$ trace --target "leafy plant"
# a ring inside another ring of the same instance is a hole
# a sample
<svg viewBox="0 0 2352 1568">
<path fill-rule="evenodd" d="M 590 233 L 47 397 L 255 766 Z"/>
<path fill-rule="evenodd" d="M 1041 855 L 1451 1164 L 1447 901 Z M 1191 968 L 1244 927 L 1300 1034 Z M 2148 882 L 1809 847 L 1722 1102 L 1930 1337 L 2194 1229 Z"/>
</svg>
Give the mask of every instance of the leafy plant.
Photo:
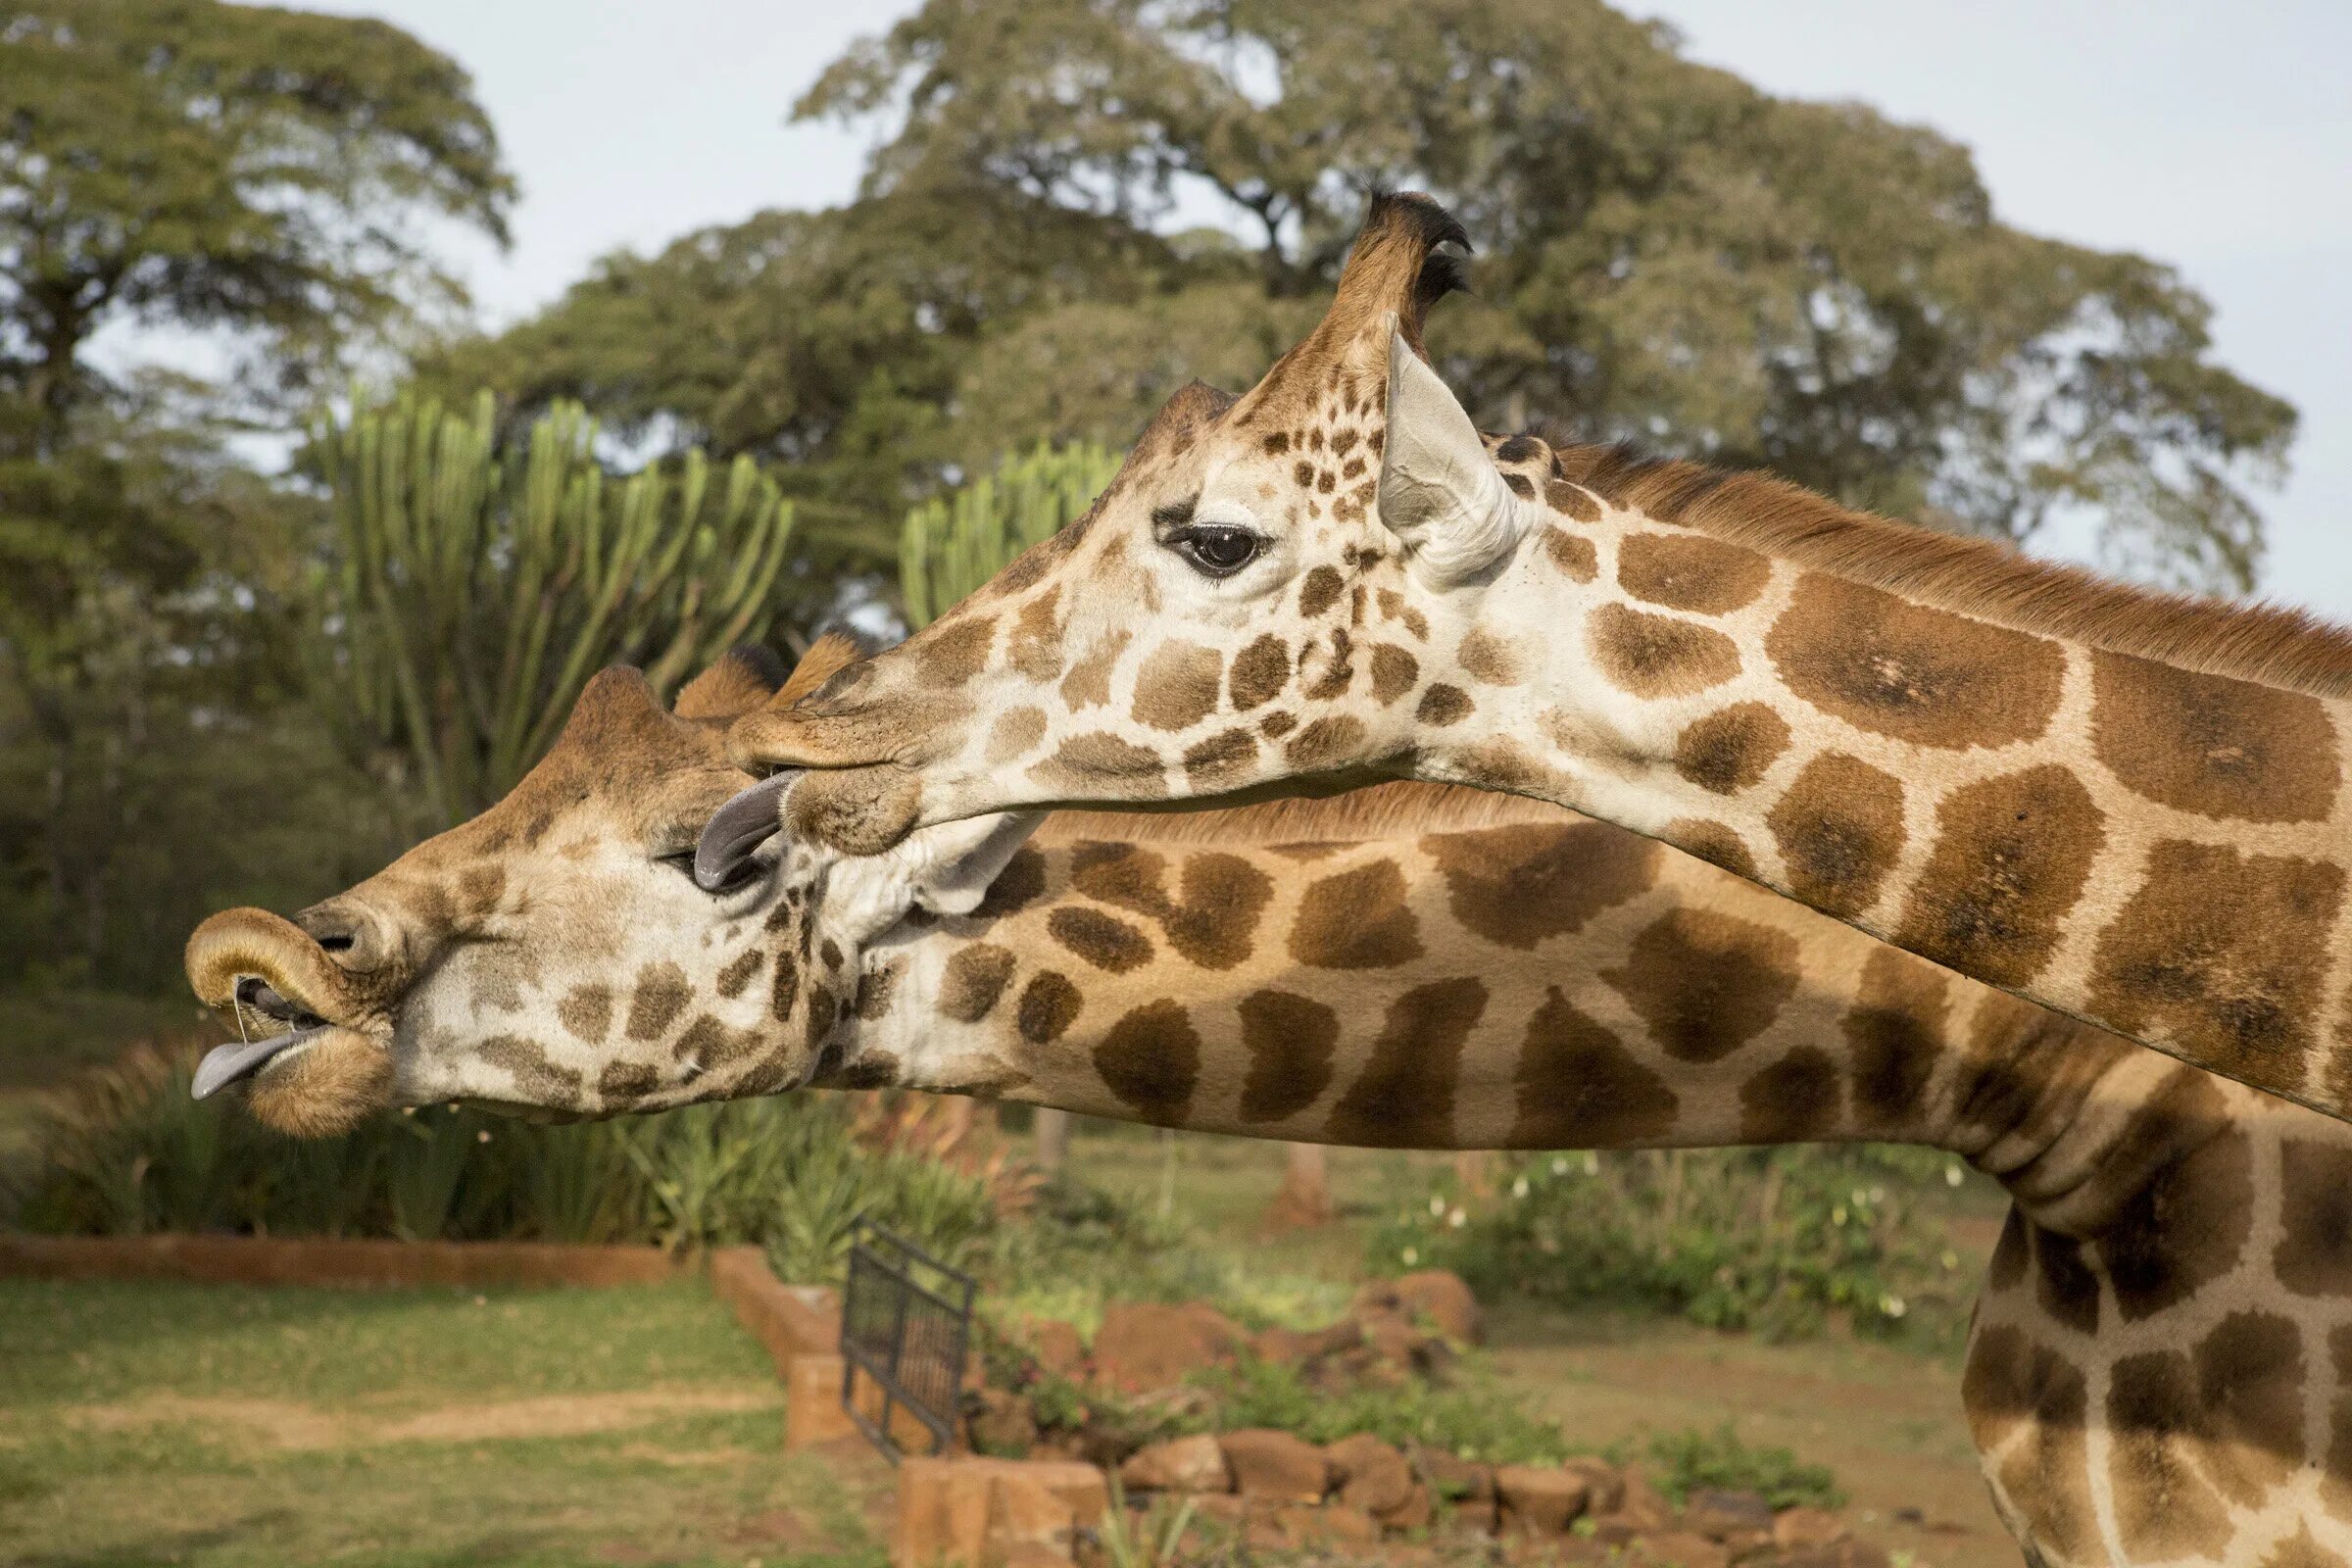
<svg viewBox="0 0 2352 1568">
<path fill-rule="evenodd" d="M 1939 1222 L 1924 1210 L 1917 1195 L 1961 1177 L 1959 1162 L 1941 1152 L 1890 1146 L 1808 1146 L 1766 1150 L 1562 1152 L 1529 1158 L 1485 1200 L 1464 1202 L 1441 1189 L 1426 1205 L 1408 1206 L 1374 1234 L 1371 1261 L 1381 1271 L 1437 1265 L 1458 1271 L 1482 1295 L 1523 1294 L 1553 1300 L 1622 1300 L 1647 1305 L 1710 1327 L 1755 1330 L 1776 1338 L 1818 1330 L 1833 1312 L 1846 1316 L 1858 1332 L 1957 1343 L 1973 1292 Z"/>
<path fill-rule="evenodd" d="M 1841 1506 L 1846 1498 L 1827 1467 L 1799 1462 L 1788 1448 L 1747 1446 L 1727 1422 L 1711 1435 L 1694 1430 L 1655 1435 L 1650 1444 L 1657 1487 L 1679 1509 L 1695 1488 L 1752 1492 L 1760 1495 L 1776 1510 L 1801 1505 L 1832 1509 Z"/>
<path fill-rule="evenodd" d="M 1194 1382 L 1210 1395 L 1210 1413 L 1197 1419 L 1201 1430 L 1276 1427 L 1321 1445 L 1357 1433 L 1370 1433 L 1397 1446 L 1426 1446 L 1474 1460 L 1501 1463 L 1554 1463 L 1568 1451 L 1555 1425 L 1534 1416 L 1507 1391 L 1473 1363 L 1446 1386 L 1414 1377 L 1393 1385 L 1361 1384 L 1337 1390 L 1307 1384 L 1294 1366 L 1247 1356 L 1236 1365 L 1200 1374 Z"/>
<path fill-rule="evenodd" d="M 907 513 L 902 530 L 900 582 L 909 623 L 920 628 L 983 584 L 1018 553 L 1046 539 L 1083 514 L 1118 471 L 1119 455 L 1087 442 L 1058 449 L 1042 443 L 1026 455 L 1006 455 L 992 473 L 978 477 L 947 497 L 930 500 Z"/>
</svg>

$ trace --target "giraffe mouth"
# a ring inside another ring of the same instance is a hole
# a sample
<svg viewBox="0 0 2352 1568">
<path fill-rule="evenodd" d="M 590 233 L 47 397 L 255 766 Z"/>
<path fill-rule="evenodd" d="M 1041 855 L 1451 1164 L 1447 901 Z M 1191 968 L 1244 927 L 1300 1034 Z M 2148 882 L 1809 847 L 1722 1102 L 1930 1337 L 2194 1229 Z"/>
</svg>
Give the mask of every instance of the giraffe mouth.
<svg viewBox="0 0 2352 1568">
<path fill-rule="evenodd" d="M 282 1031 L 215 1047 L 201 1059 L 191 1083 L 191 1098 L 202 1101 L 222 1089 L 256 1075 L 272 1062 L 321 1037 L 333 1026 L 325 1019 L 286 998 L 258 976 L 240 976 L 233 990 L 233 1004 L 241 1017 L 247 1009 L 271 1022 L 286 1025 Z"/>
</svg>

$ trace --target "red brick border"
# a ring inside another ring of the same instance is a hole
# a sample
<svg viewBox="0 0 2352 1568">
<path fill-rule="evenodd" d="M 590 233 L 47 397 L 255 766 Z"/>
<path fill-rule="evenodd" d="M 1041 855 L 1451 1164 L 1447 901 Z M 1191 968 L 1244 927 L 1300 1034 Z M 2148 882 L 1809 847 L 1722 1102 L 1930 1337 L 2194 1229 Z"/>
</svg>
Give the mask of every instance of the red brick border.
<svg viewBox="0 0 2352 1568">
<path fill-rule="evenodd" d="M 195 1283 L 368 1288 L 438 1285 L 473 1288 L 508 1286 L 612 1286 L 661 1282 L 693 1272 L 700 1260 L 642 1246 L 581 1246 L 542 1243 L 483 1242 L 416 1243 L 377 1239 L 217 1237 L 170 1234 L 138 1237 L 44 1237 L 0 1235 L 0 1277 L 85 1281 L 172 1280 Z"/>
</svg>

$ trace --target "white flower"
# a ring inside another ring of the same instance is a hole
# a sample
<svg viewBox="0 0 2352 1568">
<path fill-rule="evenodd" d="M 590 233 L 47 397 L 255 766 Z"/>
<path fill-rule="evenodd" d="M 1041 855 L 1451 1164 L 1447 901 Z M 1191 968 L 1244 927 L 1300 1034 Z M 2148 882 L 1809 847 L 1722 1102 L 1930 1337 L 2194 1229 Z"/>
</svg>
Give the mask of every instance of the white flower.
<svg viewBox="0 0 2352 1568">
<path fill-rule="evenodd" d="M 477 1131 L 477 1143 L 485 1145 L 492 1141 L 490 1132 L 487 1128 Z"/>
<path fill-rule="evenodd" d="M 1555 1156 L 1551 1163 L 1551 1170 L 1554 1175 L 1565 1175 L 1568 1170 L 1568 1161 L 1563 1157 Z"/>
<path fill-rule="evenodd" d="M 1907 1310 L 1907 1303 L 1898 1296 L 1889 1295 L 1883 1298 L 1880 1304 L 1882 1312 L 1889 1318 L 1902 1318 Z"/>
<path fill-rule="evenodd" d="M 1446 1210 L 1446 1204 L 1443 1194 L 1433 1194 L 1429 1201 L 1429 1210 L 1433 1217 L 1443 1216 Z"/>
<path fill-rule="evenodd" d="M 1596 1176 L 1600 1173 L 1601 1165 L 1596 1152 L 1587 1152 L 1585 1158 L 1585 1171 L 1588 1176 Z"/>
<path fill-rule="evenodd" d="M 1944 1178 L 1948 1187 L 1957 1188 L 1964 1184 L 1965 1176 L 1963 1167 L 1957 1160 L 1947 1164 L 1944 1173 Z"/>
<path fill-rule="evenodd" d="M 1514 1199 L 1524 1199 L 1529 1195 L 1530 1185 L 1526 1176 L 1522 1175 L 1514 1180 L 1511 1190 Z"/>
<path fill-rule="evenodd" d="M 1399 1255 L 1402 1263 L 1409 1267 L 1417 1264 L 1419 1257 L 1416 1248 L 1408 1246 L 1402 1249 Z"/>
<path fill-rule="evenodd" d="M 1952 1250 L 1946 1249 L 1940 1255 L 1940 1265 L 1947 1271 L 1958 1268 L 1960 1261 L 1958 1254 Z"/>
<path fill-rule="evenodd" d="M 1464 1209 L 1458 1206 L 1452 1209 L 1446 1217 L 1448 1228 L 1461 1229 L 1466 1223 L 1467 1215 Z"/>
<path fill-rule="evenodd" d="M 1843 1226 L 1848 1222 L 1848 1212 L 1844 1204 L 1835 1205 L 1832 1211 L 1833 1225 Z"/>
</svg>

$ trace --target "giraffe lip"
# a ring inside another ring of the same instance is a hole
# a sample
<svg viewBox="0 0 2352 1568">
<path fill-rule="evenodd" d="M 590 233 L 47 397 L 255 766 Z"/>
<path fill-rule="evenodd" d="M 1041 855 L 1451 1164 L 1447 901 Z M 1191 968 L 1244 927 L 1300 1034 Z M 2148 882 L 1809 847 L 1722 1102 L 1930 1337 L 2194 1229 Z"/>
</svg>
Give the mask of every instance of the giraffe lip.
<svg viewBox="0 0 2352 1568">
<path fill-rule="evenodd" d="M 191 1098 L 200 1102 L 226 1087 L 257 1074 L 277 1057 L 326 1033 L 331 1026 L 321 1021 L 264 1039 L 223 1044 L 213 1049 L 201 1059 L 190 1085 Z"/>
</svg>

